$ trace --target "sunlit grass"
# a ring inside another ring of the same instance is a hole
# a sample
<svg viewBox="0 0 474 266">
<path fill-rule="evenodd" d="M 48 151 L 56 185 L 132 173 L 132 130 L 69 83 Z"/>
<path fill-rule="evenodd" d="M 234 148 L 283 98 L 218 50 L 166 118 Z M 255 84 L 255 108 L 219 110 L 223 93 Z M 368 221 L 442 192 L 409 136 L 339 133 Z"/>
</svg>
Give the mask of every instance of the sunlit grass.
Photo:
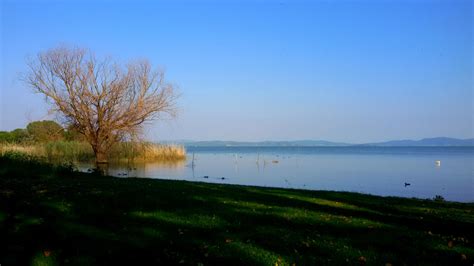
<svg viewBox="0 0 474 266">
<path fill-rule="evenodd" d="M 211 247 L 209 251 L 215 254 L 221 254 L 230 256 L 234 256 L 241 259 L 245 261 L 250 261 L 254 264 L 265 265 L 291 265 L 290 263 L 276 253 L 270 251 L 258 246 L 251 243 L 245 243 L 238 240 L 227 239 L 227 242 L 223 245 Z"/>
<path fill-rule="evenodd" d="M 224 197 L 219 199 L 224 204 L 234 206 L 237 213 L 243 213 L 248 214 L 257 213 L 281 218 L 287 221 L 298 222 L 313 225 L 330 224 L 334 225 L 358 227 L 371 229 L 376 228 L 389 227 L 389 225 L 379 222 L 357 217 L 347 216 L 335 214 L 331 214 L 325 211 L 312 211 L 305 208 L 300 208 L 282 207 L 277 205 L 267 204 L 262 204 L 257 202 L 239 201 L 226 201 Z M 338 208 L 344 205 L 342 204 L 333 204 L 332 201 L 324 200 L 316 201 L 318 200 L 305 197 L 299 197 L 302 199 L 306 199 L 306 201 L 313 201 L 319 204 L 322 202 L 327 202 L 331 203 L 331 206 Z"/>
<path fill-rule="evenodd" d="M 399 205 L 395 207 L 402 211 L 423 214 L 421 215 L 440 217 L 452 218 L 457 217 L 464 220 L 469 221 L 474 223 L 474 210 L 458 208 L 452 204 L 445 204 L 445 205 L 441 202 L 437 208 L 432 208 L 432 206 L 407 206 Z"/>
<path fill-rule="evenodd" d="M 362 208 L 353 204 L 350 204 L 346 202 L 337 201 L 325 199 L 308 197 L 302 196 L 295 193 L 270 192 L 266 192 L 270 195 L 277 195 L 285 197 L 289 199 L 301 200 L 301 201 L 310 203 L 319 204 L 317 205 L 332 207 L 345 209 L 352 210 L 356 210 L 374 212 L 374 211 L 366 208 Z"/>
<path fill-rule="evenodd" d="M 224 220 L 217 216 L 201 215 L 191 214 L 184 214 L 180 215 L 177 213 L 162 211 L 147 212 L 137 211 L 130 214 L 131 216 L 145 218 L 151 218 L 158 221 L 179 225 L 186 226 L 212 229 L 213 228 L 223 227 L 226 223 Z"/>
</svg>

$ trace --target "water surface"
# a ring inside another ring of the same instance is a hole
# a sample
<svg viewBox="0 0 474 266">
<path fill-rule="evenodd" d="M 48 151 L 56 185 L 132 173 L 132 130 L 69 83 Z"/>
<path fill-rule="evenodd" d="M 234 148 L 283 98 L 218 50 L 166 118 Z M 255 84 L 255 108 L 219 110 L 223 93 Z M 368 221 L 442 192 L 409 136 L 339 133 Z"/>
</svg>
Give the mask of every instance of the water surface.
<svg viewBox="0 0 474 266">
<path fill-rule="evenodd" d="M 425 198 L 432 198 L 439 194 L 450 201 L 474 202 L 474 147 L 187 147 L 188 157 L 186 162 L 172 164 L 152 163 L 129 165 L 111 165 L 110 174 L 121 177 L 144 177 L 248 185 L 305 189 L 346 191 L 366 193 L 377 195 Z M 440 165 L 435 164 L 439 159 Z M 192 160 L 194 153 L 194 167 Z"/>
</svg>

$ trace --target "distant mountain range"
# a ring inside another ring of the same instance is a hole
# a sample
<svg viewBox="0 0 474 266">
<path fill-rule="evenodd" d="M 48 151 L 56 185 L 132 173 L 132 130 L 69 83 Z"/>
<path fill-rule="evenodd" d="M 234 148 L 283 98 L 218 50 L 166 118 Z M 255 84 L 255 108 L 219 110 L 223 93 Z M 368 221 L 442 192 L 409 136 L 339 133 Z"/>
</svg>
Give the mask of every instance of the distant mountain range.
<svg viewBox="0 0 474 266">
<path fill-rule="evenodd" d="M 186 146 L 201 147 L 241 146 L 260 147 L 272 147 L 276 146 L 280 147 L 287 146 L 295 146 L 318 147 L 326 146 L 329 147 L 354 146 L 378 146 L 385 147 L 406 146 L 410 147 L 419 146 L 474 146 L 474 138 L 468 139 L 459 139 L 443 137 L 438 137 L 436 138 L 427 138 L 419 140 L 395 140 L 383 142 L 360 144 L 343 143 L 320 140 L 307 140 L 285 141 L 264 141 L 254 142 L 232 141 L 193 141 L 189 140 L 171 141 L 166 141 L 169 143 L 175 143 L 182 144 Z"/>
<path fill-rule="evenodd" d="M 352 145 L 347 143 L 340 143 L 327 141 L 317 140 L 297 140 L 295 141 L 268 141 L 252 142 L 230 141 L 193 141 L 189 142 L 189 141 L 183 143 L 184 145 L 189 146 L 243 146 L 258 147 L 290 146 L 347 146 Z"/>
<path fill-rule="evenodd" d="M 468 139 L 459 139 L 443 137 L 439 137 L 435 138 L 427 138 L 419 140 L 396 140 L 384 142 L 376 143 L 365 144 L 363 145 L 378 146 L 474 146 L 474 138 Z"/>
</svg>

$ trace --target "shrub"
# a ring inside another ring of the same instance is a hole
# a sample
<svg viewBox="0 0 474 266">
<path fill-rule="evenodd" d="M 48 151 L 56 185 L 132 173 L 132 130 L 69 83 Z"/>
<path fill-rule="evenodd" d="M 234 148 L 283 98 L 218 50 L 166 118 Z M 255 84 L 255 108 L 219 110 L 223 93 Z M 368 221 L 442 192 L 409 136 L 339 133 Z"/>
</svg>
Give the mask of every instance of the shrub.
<svg viewBox="0 0 474 266">
<path fill-rule="evenodd" d="M 64 138 L 64 130 L 61 125 L 53 121 L 47 120 L 42 121 L 38 121 L 32 122 L 27 125 L 27 131 L 34 141 L 39 142 L 43 142 L 63 140 Z"/>
<path fill-rule="evenodd" d="M 440 195 L 436 195 L 433 199 L 434 201 L 439 202 L 445 202 L 445 201 L 444 197 Z"/>
</svg>

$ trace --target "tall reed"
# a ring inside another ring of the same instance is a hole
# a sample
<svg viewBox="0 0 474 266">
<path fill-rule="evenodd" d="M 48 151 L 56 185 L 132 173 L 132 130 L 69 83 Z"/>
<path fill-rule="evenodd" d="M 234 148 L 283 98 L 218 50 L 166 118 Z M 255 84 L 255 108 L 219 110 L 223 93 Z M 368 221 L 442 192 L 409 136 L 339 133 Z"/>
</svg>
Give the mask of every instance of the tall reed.
<svg viewBox="0 0 474 266">
<path fill-rule="evenodd" d="M 120 160 L 122 159 L 144 161 L 177 161 L 186 159 L 186 151 L 184 147 L 180 145 L 170 144 L 166 145 L 151 143 L 147 143 L 126 142 L 117 144 L 113 147 L 111 152 L 108 157 L 113 160 L 116 159 Z"/>
<path fill-rule="evenodd" d="M 57 142 L 26 144 L 0 144 L 0 155 L 10 152 L 15 152 L 44 158 L 52 162 L 56 161 L 85 162 L 94 160 L 94 154 L 90 145 L 84 142 L 70 141 L 55 141 Z M 186 151 L 184 147 L 179 145 L 166 145 L 150 143 L 123 142 L 115 145 L 111 150 L 109 154 L 110 161 L 117 160 L 156 161 L 178 161 L 186 159 Z"/>
</svg>

